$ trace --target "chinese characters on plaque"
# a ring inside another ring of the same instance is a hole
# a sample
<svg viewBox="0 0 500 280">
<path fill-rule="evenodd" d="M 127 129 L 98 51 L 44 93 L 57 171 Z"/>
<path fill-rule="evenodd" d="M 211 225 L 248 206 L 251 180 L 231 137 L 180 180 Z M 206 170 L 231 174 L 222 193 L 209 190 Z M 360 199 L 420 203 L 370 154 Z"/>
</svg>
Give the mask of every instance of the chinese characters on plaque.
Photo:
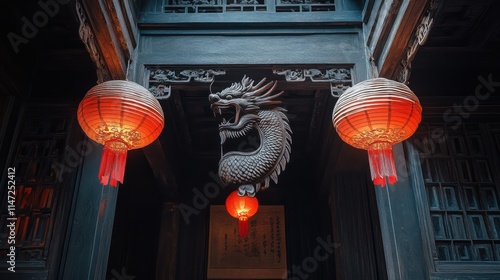
<svg viewBox="0 0 500 280">
<path fill-rule="evenodd" d="M 241 238 L 238 233 L 238 220 L 231 217 L 227 212 L 224 205 L 218 205 L 210 207 L 210 222 L 208 268 L 207 275 L 208 279 L 283 279 L 287 278 L 284 206 L 260 206 L 256 215 L 249 219 L 249 229 L 247 237 Z"/>
</svg>

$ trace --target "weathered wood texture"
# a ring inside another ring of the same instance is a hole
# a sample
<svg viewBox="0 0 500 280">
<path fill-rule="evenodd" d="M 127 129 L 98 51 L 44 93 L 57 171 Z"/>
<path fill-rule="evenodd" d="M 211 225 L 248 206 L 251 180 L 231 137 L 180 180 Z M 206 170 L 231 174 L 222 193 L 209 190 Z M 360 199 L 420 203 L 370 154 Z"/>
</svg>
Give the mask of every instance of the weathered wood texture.
<svg viewBox="0 0 500 280">
<path fill-rule="evenodd" d="M 160 232 L 158 240 L 158 252 L 156 262 L 157 262 L 156 269 L 156 280 L 175 280 L 177 263 L 177 254 L 173 253 L 177 251 L 177 247 L 179 235 L 179 224 L 180 214 L 178 210 L 178 205 L 173 203 L 164 203 L 163 205 L 160 223 Z"/>
<path fill-rule="evenodd" d="M 70 223 L 67 229 L 68 233 L 66 244 L 66 250 L 64 260 L 61 265 L 61 279 L 104 279 L 106 275 L 106 268 L 111 240 L 118 188 L 107 187 L 103 187 L 100 183 L 97 177 L 102 149 L 100 148 L 94 148 L 89 155 L 87 155 L 83 161 L 82 169 L 79 180 L 75 186 L 75 195 L 72 202 L 74 208 L 70 216 Z"/>
<path fill-rule="evenodd" d="M 280 65 L 321 64 L 362 63 L 365 56 L 360 28 L 354 28 L 341 32 L 333 32 L 329 34 L 322 34 L 314 33 L 295 36 L 291 34 L 281 35 L 258 34 L 252 35 L 214 35 L 210 36 L 188 35 L 142 36 L 139 51 L 139 63 L 145 65 L 208 65 L 212 67 L 228 65 Z M 364 69 L 355 69 L 360 72 Z"/>
<path fill-rule="evenodd" d="M 94 35 L 89 37 L 98 49 L 90 48 L 91 56 L 95 59 L 96 55 L 102 59 L 103 67 L 106 67 L 112 79 L 125 79 L 127 71 L 128 64 L 136 45 L 139 36 L 132 9 L 129 5 L 129 1 L 121 0 L 111 1 L 95 0 L 89 1 L 81 1 L 85 11 L 85 16 Z M 101 62 L 95 61 L 97 65 L 101 65 Z"/>
<path fill-rule="evenodd" d="M 401 67 L 398 67 L 406 53 L 410 38 L 414 34 L 429 1 L 376 0 L 370 8 L 370 16 L 366 18 L 367 22 L 364 27 L 366 43 L 369 52 L 373 57 L 377 65 L 380 76 L 397 80 L 399 73 L 395 72 Z"/>
<path fill-rule="evenodd" d="M 419 221 L 419 214 L 417 210 L 413 186 L 410 181 L 406 172 L 406 167 L 404 153 L 402 144 L 398 144 L 393 147 L 394 157 L 398 163 L 396 167 L 398 175 L 398 182 L 393 185 L 389 185 L 383 188 L 376 187 L 377 202 L 379 210 L 379 216 L 384 247 L 388 279 L 402 280 L 413 279 L 417 280 L 422 279 L 427 279 L 428 275 L 425 270 L 421 232 Z"/>
<path fill-rule="evenodd" d="M 380 235 L 380 229 L 378 225 L 378 213 L 375 201 L 375 195 L 372 184 L 367 175 L 367 172 L 357 172 L 343 173 L 337 172 L 333 174 L 334 179 L 331 186 L 331 199 L 330 204 L 332 209 L 333 229 L 337 245 L 336 252 L 337 279 L 386 279 L 386 271 Z"/>
</svg>

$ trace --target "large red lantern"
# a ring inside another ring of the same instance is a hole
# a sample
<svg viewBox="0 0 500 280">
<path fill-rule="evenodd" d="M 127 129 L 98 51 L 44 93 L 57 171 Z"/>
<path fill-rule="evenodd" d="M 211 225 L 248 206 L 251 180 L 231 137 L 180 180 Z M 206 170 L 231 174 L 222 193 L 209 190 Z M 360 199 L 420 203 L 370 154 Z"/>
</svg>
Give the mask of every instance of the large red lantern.
<svg viewBox="0 0 500 280">
<path fill-rule="evenodd" d="M 250 197 L 246 195 L 240 196 L 237 190 L 234 190 L 226 199 L 226 209 L 229 214 L 234 218 L 238 219 L 239 233 L 240 237 L 246 237 L 248 233 L 248 219 L 257 213 L 259 204 L 256 197 Z"/>
<path fill-rule="evenodd" d="M 106 185 L 116 186 L 118 182 L 123 183 L 127 152 L 129 150 L 141 148 L 153 142 L 160 134 L 164 125 L 164 115 L 160 104 L 147 89 L 134 82 L 122 80 L 110 80 L 102 83 L 90 89 L 80 103 L 77 112 L 78 121 L 85 134 L 91 139 L 105 146 L 104 147 L 98 176 L 101 184 Z"/>
<path fill-rule="evenodd" d="M 416 130 L 421 120 L 422 108 L 416 95 L 404 84 L 383 78 L 375 78 L 361 82 L 346 90 L 339 98 L 335 106 L 332 118 L 333 124 L 342 140 L 356 148 L 368 150 L 371 177 L 375 185 L 386 186 L 386 177 L 390 184 L 397 183 L 397 177 L 392 149 L 393 145 L 410 137 Z"/>
</svg>

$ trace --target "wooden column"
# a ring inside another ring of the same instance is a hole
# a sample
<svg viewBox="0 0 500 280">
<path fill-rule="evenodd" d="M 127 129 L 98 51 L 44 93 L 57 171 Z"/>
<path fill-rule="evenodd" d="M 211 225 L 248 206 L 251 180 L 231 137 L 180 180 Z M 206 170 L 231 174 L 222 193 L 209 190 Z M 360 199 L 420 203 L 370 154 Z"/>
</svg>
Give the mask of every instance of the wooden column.
<svg viewBox="0 0 500 280">
<path fill-rule="evenodd" d="M 93 146 L 92 152 L 84 158 L 79 179 L 75 185 L 75 194 L 73 200 L 74 207 L 70 216 L 66 242 L 66 250 L 61 264 L 60 279 L 105 279 L 109 251 L 118 192 L 118 187 L 102 186 L 97 177 L 102 149 L 100 146 Z"/>
<path fill-rule="evenodd" d="M 334 238 L 335 242 L 339 244 L 335 249 L 337 275 L 338 279 L 386 279 L 385 264 L 380 242 L 380 229 L 378 226 L 378 216 L 375 202 L 372 182 L 369 180 L 367 172 L 349 172 L 335 173 L 331 191 L 332 214 Z"/>
<path fill-rule="evenodd" d="M 413 280 L 426 279 L 428 277 L 424 261 L 422 240 L 419 222 L 419 215 L 416 204 L 414 190 L 407 172 L 404 153 L 402 144 L 398 144 L 393 147 L 394 155 L 398 177 L 398 182 L 394 185 L 389 185 L 383 188 L 379 187 L 375 187 L 376 192 L 379 216 L 387 270 L 387 279 L 392 280 Z"/>
<path fill-rule="evenodd" d="M 174 203 L 164 203 L 162 209 L 160 231 L 158 243 L 157 265 L 156 278 L 158 280 L 175 280 L 177 263 L 177 248 L 179 228 L 179 216 L 178 205 Z"/>
</svg>

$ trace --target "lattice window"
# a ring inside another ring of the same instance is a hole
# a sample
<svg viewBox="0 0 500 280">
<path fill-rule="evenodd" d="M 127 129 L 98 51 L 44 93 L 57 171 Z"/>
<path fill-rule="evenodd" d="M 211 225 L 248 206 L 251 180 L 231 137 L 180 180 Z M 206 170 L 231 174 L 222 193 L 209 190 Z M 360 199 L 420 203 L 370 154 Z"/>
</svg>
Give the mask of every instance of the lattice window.
<svg viewBox="0 0 500 280">
<path fill-rule="evenodd" d="M 308 12 L 335 11 L 335 5 L 333 0 L 276 0 L 276 12 Z"/>
<path fill-rule="evenodd" d="M 238 12 L 310 12 L 335 11 L 335 4 L 334 0 L 166 0 L 164 9 L 165 13 L 215 13 Z"/>
<path fill-rule="evenodd" d="M 15 231 L 16 235 L 16 261 L 29 261 L 33 264 L 38 261 L 42 262 L 46 260 L 54 221 L 55 208 L 59 194 L 60 182 L 57 171 L 53 167 L 55 163 L 63 163 L 68 129 L 68 120 L 64 117 L 53 117 L 47 118 L 37 115 L 26 116 L 19 142 L 19 146 L 14 156 L 15 160 L 13 165 L 16 171 L 15 215 L 17 218 Z M 5 198 L 2 203 L 2 216 L 0 222 L 0 261 L 6 261 L 9 245 L 7 243 L 8 232 L 6 225 L 8 216 Z"/>
<path fill-rule="evenodd" d="M 427 194 L 431 223 L 434 230 L 435 252 L 434 260 L 443 261 L 500 261 L 500 215 L 499 182 L 495 182 L 494 171 L 498 175 L 493 159 L 499 157 L 500 145 L 500 129 L 491 129 L 495 126 L 473 125 L 463 125 L 457 129 L 444 126 L 428 126 L 422 125 L 412 141 L 419 152 L 422 172 Z"/>
</svg>

